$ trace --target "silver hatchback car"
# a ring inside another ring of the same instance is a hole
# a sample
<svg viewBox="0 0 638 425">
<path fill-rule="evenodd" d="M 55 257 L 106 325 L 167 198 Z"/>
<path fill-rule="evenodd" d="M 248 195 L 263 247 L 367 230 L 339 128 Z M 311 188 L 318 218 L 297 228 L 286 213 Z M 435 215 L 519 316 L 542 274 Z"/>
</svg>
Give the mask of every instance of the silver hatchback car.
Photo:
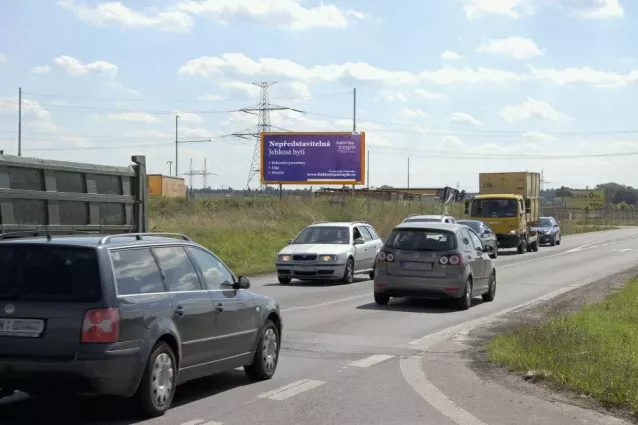
<svg viewBox="0 0 638 425">
<path fill-rule="evenodd" d="M 496 274 L 495 267 L 478 235 L 471 229 L 465 225 L 421 222 L 406 222 L 395 227 L 376 258 L 374 282 L 374 299 L 378 305 L 387 305 L 391 297 L 407 297 L 437 299 L 456 299 L 458 309 L 465 310 L 470 309 L 473 297 L 480 295 L 486 303 L 494 300 L 496 291 Z"/>
</svg>

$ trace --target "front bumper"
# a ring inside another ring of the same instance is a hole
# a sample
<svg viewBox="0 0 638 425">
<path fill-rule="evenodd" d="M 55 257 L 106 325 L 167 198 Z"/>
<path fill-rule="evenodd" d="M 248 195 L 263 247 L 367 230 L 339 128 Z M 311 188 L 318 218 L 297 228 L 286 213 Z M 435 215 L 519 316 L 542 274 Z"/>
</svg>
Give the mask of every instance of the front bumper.
<svg viewBox="0 0 638 425">
<path fill-rule="evenodd" d="M 517 234 L 499 234 L 495 237 L 497 237 L 498 247 L 506 249 L 509 248 L 516 248 L 520 245 L 521 241 L 521 236 Z"/>
<path fill-rule="evenodd" d="M 278 277 L 287 278 L 292 278 L 306 280 L 310 280 L 341 279 L 345 273 L 346 263 L 329 263 L 307 262 L 276 262 L 276 268 Z"/>
<path fill-rule="evenodd" d="M 555 239 L 555 235 L 550 233 L 551 234 L 540 234 L 539 232 L 539 243 L 543 244 L 550 243 Z"/>
<path fill-rule="evenodd" d="M 33 394 L 45 394 L 49 392 L 75 394 L 90 394 L 101 395 L 130 396 L 135 389 L 133 384 L 134 377 L 139 376 L 140 368 L 139 350 L 135 349 L 102 353 L 101 358 L 81 359 L 77 358 L 71 361 L 61 361 L 53 359 L 37 360 L 0 360 L 0 388 L 20 391 Z"/>
</svg>

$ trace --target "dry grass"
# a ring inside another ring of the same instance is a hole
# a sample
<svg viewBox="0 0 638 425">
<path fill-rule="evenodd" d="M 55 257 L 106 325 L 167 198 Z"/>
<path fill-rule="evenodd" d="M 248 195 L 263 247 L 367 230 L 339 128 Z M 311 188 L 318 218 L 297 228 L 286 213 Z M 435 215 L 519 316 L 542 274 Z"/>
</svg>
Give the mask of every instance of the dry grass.
<svg viewBox="0 0 638 425">
<path fill-rule="evenodd" d="M 580 312 L 556 317 L 544 323 L 522 325 L 492 340 L 487 347 L 491 360 L 504 366 L 511 370 L 525 372 L 532 370 L 537 371 L 537 376 L 583 394 L 591 396 L 607 405 L 624 406 L 631 408 L 633 412 L 638 412 L 638 278 L 634 278 L 623 291 L 610 296 L 603 302 L 586 307 Z"/>
<path fill-rule="evenodd" d="M 215 252 L 239 274 L 248 275 L 273 272 L 275 256 L 285 244 L 306 226 L 317 221 L 343 221 L 364 220 L 373 225 L 382 237 L 387 236 L 393 227 L 410 214 L 440 214 L 443 210 L 441 204 L 413 201 L 401 201 L 383 202 L 348 198 L 343 205 L 332 205 L 328 199 L 291 197 L 281 200 L 269 197 L 245 198 L 225 198 L 175 199 L 151 196 L 149 203 L 150 228 L 155 231 L 167 231 L 184 233 Z M 607 226 L 584 226 L 565 222 L 562 231 L 564 235 L 612 228 Z M 447 212 L 459 219 L 467 218 L 461 204 L 446 205 Z"/>
</svg>

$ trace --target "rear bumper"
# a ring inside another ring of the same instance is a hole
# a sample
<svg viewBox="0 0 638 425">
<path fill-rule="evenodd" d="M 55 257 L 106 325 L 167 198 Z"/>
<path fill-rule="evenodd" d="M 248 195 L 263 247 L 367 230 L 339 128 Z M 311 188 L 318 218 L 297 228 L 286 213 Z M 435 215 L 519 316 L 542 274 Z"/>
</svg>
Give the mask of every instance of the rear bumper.
<svg viewBox="0 0 638 425">
<path fill-rule="evenodd" d="M 0 388 L 18 390 L 33 394 L 44 394 L 48 392 L 78 394 L 112 395 L 128 397 L 135 392 L 137 381 L 144 364 L 139 361 L 140 349 L 129 349 L 118 351 L 110 351 L 102 354 L 101 358 L 93 358 L 80 360 L 76 359 L 70 362 L 39 360 L 0 360 Z"/>
<path fill-rule="evenodd" d="M 291 278 L 307 280 L 311 280 L 340 279 L 344 276 L 346 265 L 345 263 L 339 264 L 320 264 L 316 263 L 312 264 L 304 264 L 276 263 L 276 268 L 278 277 L 287 278 Z"/>
<path fill-rule="evenodd" d="M 434 278 L 421 278 L 390 275 L 378 270 L 375 275 L 374 284 L 374 293 L 386 295 L 393 297 L 402 297 L 432 299 L 445 299 L 460 298 L 463 294 L 467 277 L 465 276 L 457 275 L 440 279 Z"/>
<path fill-rule="evenodd" d="M 498 234 L 497 237 L 498 247 L 507 249 L 508 248 L 515 248 L 519 246 L 521 242 L 521 236 L 516 234 Z"/>
</svg>

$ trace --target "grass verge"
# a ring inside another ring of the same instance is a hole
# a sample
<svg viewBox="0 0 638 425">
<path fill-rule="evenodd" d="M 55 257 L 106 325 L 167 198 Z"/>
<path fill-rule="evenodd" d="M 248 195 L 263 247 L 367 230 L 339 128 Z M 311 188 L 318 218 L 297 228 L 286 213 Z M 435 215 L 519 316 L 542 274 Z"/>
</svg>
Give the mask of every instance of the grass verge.
<svg viewBox="0 0 638 425">
<path fill-rule="evenodd" d="M 490 360 L 511 370 L 524 372 L 535 370 L 541 378 L 566 388 L 592 397 L 609 406 L 628 407 L 638 416 L 638 278 L 633 278 L 623 290 L 610 296 L 601 303 L 586 307 L 578 313 L 555 317 L 544 323 L 521 325 L 491 340 L 486 347 Z"/>
</svg>

